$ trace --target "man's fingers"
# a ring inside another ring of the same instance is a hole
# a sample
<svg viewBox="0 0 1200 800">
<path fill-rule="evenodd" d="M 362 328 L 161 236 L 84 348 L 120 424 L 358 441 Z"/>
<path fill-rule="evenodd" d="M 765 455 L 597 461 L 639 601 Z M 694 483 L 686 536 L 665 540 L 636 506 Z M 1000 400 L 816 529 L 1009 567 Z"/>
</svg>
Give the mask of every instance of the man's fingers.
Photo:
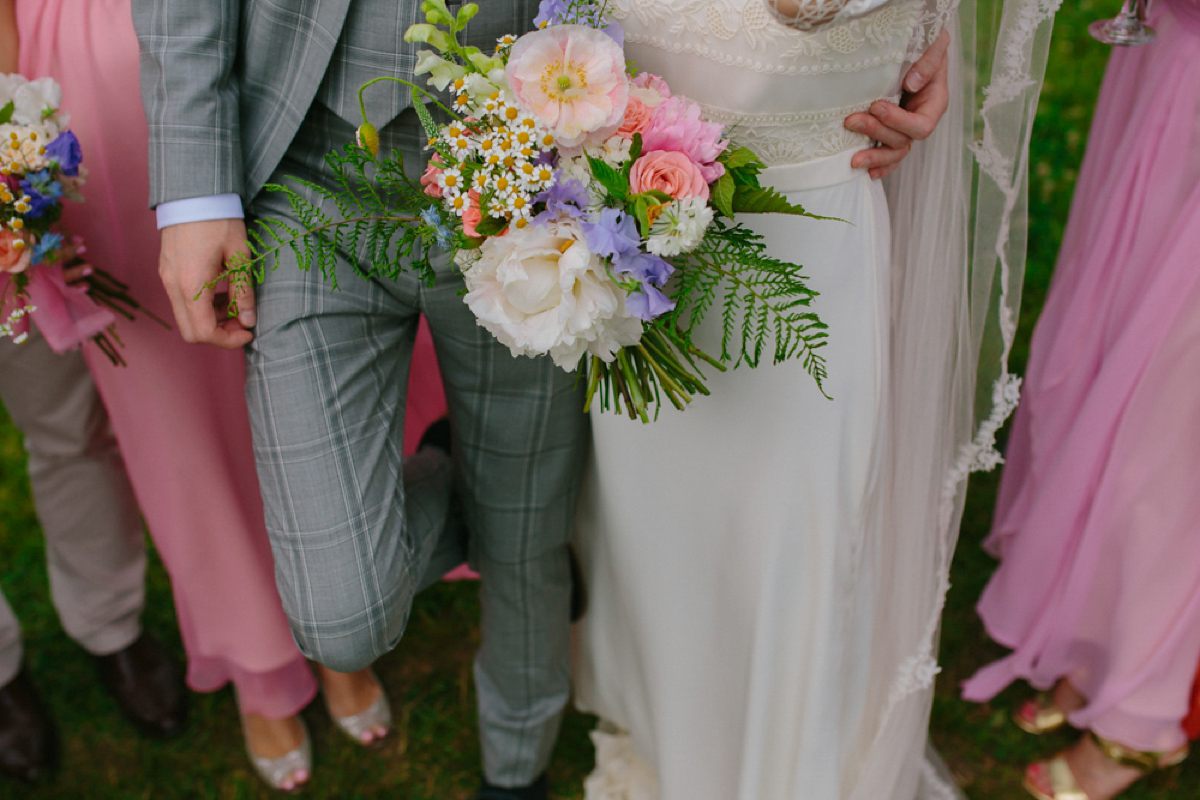
<svg viewBox="0 0 1200 800">
<path fill-rule="evenodd" d="M 948 31 L 943 30 L 934 42 L 910 69 L 906 75 L 904 82 L 904 88 L 911 93 L 917 93 L 945 69 L 950 37 Z"/>
</svg>

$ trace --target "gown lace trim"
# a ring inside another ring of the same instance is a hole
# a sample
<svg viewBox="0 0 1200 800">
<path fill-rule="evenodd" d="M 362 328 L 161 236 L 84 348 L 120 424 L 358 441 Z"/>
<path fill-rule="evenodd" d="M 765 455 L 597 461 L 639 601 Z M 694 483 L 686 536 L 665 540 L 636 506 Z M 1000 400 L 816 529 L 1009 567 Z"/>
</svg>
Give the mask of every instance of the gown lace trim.
<svg viewBox="0 0 1200 800">
<path fill-rule="evenodd" d="M 758 154 L 767 166 L 773 166 L 800 163 L 836 154 L 848 150 L 869 147 L 872 141 L 866 136 L 848 131 L 843 124 L 848 115 L 868 110 L 871 103 L 811 112 L 764 114 L 746 114 L 701 104 L 706 118 L 725 127 L 732 141 L 738 145 L 748 147 Z"/>
<path fill-rule="evenodd" d="M 615 5 L 612 15 L 620 21 L 635 16 L 640 26 L 626 28 L 626 40 L 675 53 L 685 53 L 756 72 L 783 75 L 812 75 L 835 72 L 852 73 L 906 60 L 909 43 L 924 12 L 920 0 L 889 4 L 863 17 L 810 32 L 797 30 L 779 22 L 763 0 L 633 0 Z M 859 59 L 850 58 L 869 47 L 869 54 Z"/>
</svg>

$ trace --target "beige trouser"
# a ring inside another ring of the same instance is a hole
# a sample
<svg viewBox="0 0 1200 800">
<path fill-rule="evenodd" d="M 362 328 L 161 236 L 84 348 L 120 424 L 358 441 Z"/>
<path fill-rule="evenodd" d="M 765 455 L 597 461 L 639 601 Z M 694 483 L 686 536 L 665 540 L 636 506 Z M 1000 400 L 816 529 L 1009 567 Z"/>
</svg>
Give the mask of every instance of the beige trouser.
<svg viewBox="0 0 1200 800">
<path fill-rule="evenodd" d="M 145 550 L 143 530 L 134 496 L 104 409 L 79 351 L 56 355 L 36 331 L 21 345 L 0 337 L 0 398 L 17 428 L 24 434 L 32 493 L 45 538 L 51 595 L 65 632 L 89 652 L 101 655 L 119 651 L 138 638 L 144 597 Z M 9 604 L 0 593 L 0 687 L 8 683 L 19 670 L 22 654 L 19 624 Z M 10 560 L 16 547 L 10 528 L 0 524 L 0 549 Z"/>
</svg>

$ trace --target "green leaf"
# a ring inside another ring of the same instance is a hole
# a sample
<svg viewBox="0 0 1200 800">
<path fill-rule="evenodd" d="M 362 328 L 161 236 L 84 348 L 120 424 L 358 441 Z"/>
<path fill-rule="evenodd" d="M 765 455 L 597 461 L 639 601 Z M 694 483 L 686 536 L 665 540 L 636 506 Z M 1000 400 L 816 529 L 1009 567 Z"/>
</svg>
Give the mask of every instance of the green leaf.
<svg viewBox="0 0 1200 800">
<path fill-rule="evenodd" d="M 15 102 L 10 100 L 7 104 L 0 108 L 0 124 L 7 124 L 11 119 L 15 110 Z"/>
<path fill-rule="evenodd" d="M 803 207 L 791 203 L 778 191 L 769 187 L 752 187 L 738 186 L 733 197 L 733 210 L 739 213 L 778 213 L 809 217 L 819 219 L 827 219 L 807 212 Z"/>
<path fill-rule="evenodd" d="M 504 218 L 488 216 L 479 223 L 475 228 L 480 237 L 486 237 L 498 235 L 507 227 L 508 221 Z"/>
<path fill-rule="evenodd" d="M 650 224 L 648 216 L 648 211 L 653 202 L 647 195 L 644 194 L 634 195 L 633 206 L 633 214 L 637 222 L 639 231 L 642 236 L 648 236 L 649 232 Z"/>
<path fill-rule="evenodd" d="M 602 185 L 611 197 L 620 202 L 625 202 L 629 194 L 629 186 L 624 174 L 605 162 L 588 155 L 587 157 L 593 177 Z"/>
<path fill-rule="evenodd" d="M 642 154 L 643 142 L 642 137 L 640 133 L 634 133 L 631 142 L 629 160 L 625 167 L 626 178 L 632 165 Z"/>
<path fill-rule="evenodd" d="M 718 159 L 720 163 L 724 164 L 727 169 L 735 169 L 749 165 L 753 165 L 757 167 L 756 171 L 762 170 L 763 164 L 757 155 L 749 149 L 744 147 L 740 147 L 731 151 L 727 150 L 721 154 Z"/>
<path fill-rule="evenodd" d="M 721 214 L 732 219 L 734 215 L 733 201 L 736 187 L 732 176 L 727 170 L 712 187 L 711 194 L 712 203 Z"/>
</svg>

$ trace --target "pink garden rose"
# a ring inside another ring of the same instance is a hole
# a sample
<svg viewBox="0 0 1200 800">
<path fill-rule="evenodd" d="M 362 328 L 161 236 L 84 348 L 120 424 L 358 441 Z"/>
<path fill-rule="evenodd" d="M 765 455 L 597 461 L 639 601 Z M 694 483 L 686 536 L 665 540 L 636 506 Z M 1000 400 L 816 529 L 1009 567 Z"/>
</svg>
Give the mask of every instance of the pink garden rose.
<svg viewBox="0 0 1200 800">
<path fill-rule="evenodd" d="M 483 217 L 480 205 L 480 197 L 479 192 L 473 189 L 468 192 L 469 205 L 462 214 L 463 231 L 464 235 L 474 238 L 480 238 L 475 227 L 482 222 Z"/>
<path fill-rule="evenodd" d="M 29 265 L 31 258 L 31 248 L 27 246 L 27 242 L 21 237 L 9 230 L 0 230 L 0 272 L 17 273 L 23 272 Z M 16 242 L 21 242 L 20 246 Z"/>
<path fill-rule="evenodd" d="M 633 134 L 643 132 L 649 124 L 654 112 L 654 107 L 648 105 L 641 99 L 631 92 L 629 97 L 624 118 L 616 133 L 626 138 L 632 138 Z"/>
<path fill-rule="evenodd" d="M 443 191 L 438 182 L 438 177 L 443 171 L 441 167 L 443 163 L 440 156 L 435 153 L 428 163 L 425 171 L 420 180 L 420 183 L 424 189 L 425 194 L 431 197 L 439 199 L 443 197 Z"/>
<path fill-rule="evenodd" d="M 513 45 L 506 70 L 506 79 L 516 96 L 519 108 L 552 133 L 560 146 L 568 148 L 605 140 L 615 132 L 624 118 L 629 90 L 623 51 L 605 32 L 581 25 L 556 25 L 526 34 Z"/>
<path fill-rule="evenodd" d="M 635 194 L 653 190 L 663 191 L 675 199 L 699 198 L 707 200 L 709 196 L 709 186 L 700 167 L 696 164 L 684 153 L 678 151 L 656 150 L 643 155 L 633 163 L 630 174 L 630 188 Z"/>
<path fill-rule="evenodd" d="M 716 159 L 726 148 L 729 143 L 721 138 L 722 126 L 702 119 L 699 105 L 683 97 L 672 97 L 663 101 L 657 108 L 650 122 L 642 134 L 643 152 L 658 150 L 672 150 L 684 153 L 699 166 L 707 183 L 712 183 L 724 174 L 724 168 Z"/>
</svg>

